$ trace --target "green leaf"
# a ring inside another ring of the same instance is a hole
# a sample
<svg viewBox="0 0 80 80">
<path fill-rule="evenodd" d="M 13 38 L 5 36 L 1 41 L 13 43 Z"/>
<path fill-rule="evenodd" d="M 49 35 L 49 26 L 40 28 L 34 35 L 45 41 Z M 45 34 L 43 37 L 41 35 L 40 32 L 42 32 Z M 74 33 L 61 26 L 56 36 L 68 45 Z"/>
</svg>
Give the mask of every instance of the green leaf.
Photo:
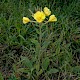
<svg viewBox="0 0 80 80">
<path fill-rule="evenodd" d="M 44 37 L 48 36 L 46 35 L 46 31 L 45 31 L 43 32 L 42 33 L 42 37 L 46 36 Z"/>
<path fill-rule="evenodd" d="M 40 64 L 38 62 L 36 65 L 35 63 L 36 71 L 39 71 L 40 67 Z"/>
<path fill-rule="evenodd" d="M 31 40 L 31 42 L 37 46 L 41 46 L 40 45 L 39 43 L 37 39 L 36 41 L 33 37 Z"/>
<path fill-rule="evenodd" d="M 23 36 L 19 34 L 19 37 L 25 41 L 26 41 L 24 37 Z"/>
<path fill-rule="evenodd" d="M 33 38 L 32 40 L 31 38 L 31 42 L 36 46 L 36 55 L 38 55 L 40 51 L 40 42 L 39 44 L 38 40 L 36 40 Z"/>
<path fill-rule="evenodd" d="M 59 43 L 56 47 L 56 54 L 59 54 L 60 52 L 60 45 Z"/>
<path fill-rule="evenodd" d="M 50 60 L 47 56 L 46 58 L 44 58 L 42 62 L 42 66 L 43 70 L 47 70 L 48 66 L 49 66 Z"/>
<path fill-rule="evenodd" d="M 4 80 L 2 75 L 0 71 L 0 80 Z"/>
<path fill-rule="evenodd" d="M 80 75 L 80 66 L 76 66 L 72 68 L 73 72 L 73 73 L 78 74 Z"/>
<path fill-rule="evenodd" d="M 54 69 L 50 69 L 50 70 L 46 72 L 49 74 L 55 73 L 59 72 L 59 70 L 55 68 L 52 68 Z"/>
<path fill-rule="evenodd" d="M 35 29 L 38 35 L 39 34 L 40 34 L 39 30 L 36 28 Z"/>
<path fill-rule="evenodd" d="M 30 70 L 33 68 L 32 63 L 27 57 L 26 57 L 21 56 L 21 60 L 24 64 L 26 66 L 31 69 Z"/>
<path fill-rule="evenodd" d="M 37 75 L 39 76 L 40 75 L 44 72 L 43 71 L 41 68 Z"/>
<path fill-rule="evenodd" d="M 26 68 L 27 69 L 23 68 L 20 68 L 16 71 L 18 72 L 22 73 L 20 72 L 24 73 L 22 72 L 26 73 L 30 72 L 30 70 Z"/>
<path fill-rule="evenodd" d="M 11 75 L 8 80 L 18 80 L 15 76 Z"/>
<path fill-rule="evenodd" d="M 45 48 L 46 50 L 51 41 L 47 41 L 47 39 L 43 44 L 42 49 L 44 50 Z"/>
<path fill-rule="evenodd" d="M 16 64 L 13 64 L 13 69 L 16 73 L 17 68 L 16 70 Z"/>
<path fill-rule="evenodd" d="M 48 38 L 43 42 L 42 47 L 43 52 L 46 51 L 47 48 L 51 42 L 52 37 L 53 33 L 52 32 L 49 36 L 48 34 Z"/>
</svg>

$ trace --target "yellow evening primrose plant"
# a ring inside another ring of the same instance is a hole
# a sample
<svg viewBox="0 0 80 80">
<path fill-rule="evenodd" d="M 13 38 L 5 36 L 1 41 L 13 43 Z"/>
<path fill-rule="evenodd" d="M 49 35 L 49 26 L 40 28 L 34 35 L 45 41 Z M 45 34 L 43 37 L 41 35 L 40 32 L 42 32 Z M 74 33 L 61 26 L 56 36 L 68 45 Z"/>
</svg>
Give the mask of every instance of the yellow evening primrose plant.
<svg viewBox="0 0 80 80">
<path fill-rule="evenodd" d="M 47 66 L 45 70 L 45 68 L 44 64 L 42 67 L 41 65 L 41 61 L 43 65 L 43 62 L 42 61 L 43 59 L 41 59 L 43 55 L 44 54 L 45 54 L 44 57 L 45 57 L 47 50 L 47 49 L 51 42 L 53 38 L 52 35 L 53 37 L 54 33 L 53 30 L 49 31 L 50 27 L 47 26 L 47 23 L 52 22 L 58 21 L 57 20 L 57 19 L 55 15 L 53 13 L 52 15 L 50 9 L 49 9 L 46 7 L 42 8 L 44 9 L 41 8 L 41 10 L 37 10 L 34 14 L 31 10 L 29 10 L 31 13 L 31 17 L 34 19 L 32 20 L 27 17 L 23 17 L 23 23 L 26 24 L 30 22 L 30 23 L 35 23 L 34 27 L 35 26 L 33 29 L 35 29 L 35 33 L 35 34 L 34 34 L 34 32 L 31 34 L 34 35 L 29 38 L 30 42 L 35 45 L 34 47 L 32 46 L 34 50 L 35 55 L 33 59 L 36 59 L 33 61 L 37 61 L 32 65 L 33 66 L 29 68 L 30 70 L 28 71 L 31 71 L 31 73 L 31 74 L 35 72 L 32 72 L 32 71 L 35 71 L 36 69 L 36 73 L 39 74 L 40 74 L 41 71 L 41 73 L 45 72 L 45 71 L 47 68 Z M 35 78 L 38 79 L 39 75 L 34 74 L 38 77 Z M 48 56 L 45 60 L 46 62 L 46 59 L 50 61 L 48 58 Z M 34 65 L 38 65 L 39 66 L 34 66 Z M 36 37 L 35 36 L 36 33 L 37 34 Z M 34 24 L 30 24 L 32 25 Z"/>
</svg>

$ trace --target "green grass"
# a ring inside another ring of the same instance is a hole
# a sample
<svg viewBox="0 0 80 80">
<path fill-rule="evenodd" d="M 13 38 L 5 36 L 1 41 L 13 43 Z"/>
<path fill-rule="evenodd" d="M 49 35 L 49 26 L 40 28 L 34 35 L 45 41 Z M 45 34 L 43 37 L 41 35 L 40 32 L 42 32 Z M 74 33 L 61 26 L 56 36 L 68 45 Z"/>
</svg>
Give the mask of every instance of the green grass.
<svg viewBox="0 0 80 80">
<path fill-rule="evenodd" d="M 79 26 L 80 18 L 80 1 L 78 0 L 41 0 L 1 0 L 0 3 L 0 80 L 9 80 L 80 80 L 80 24 Z M 51 10 L 56 16 L 58 20 L 57 22 L 53 23 L 49 23 L 42 27 L 42 34 L 43 34 L 42 39 L 42 43 L 41 45 L 38 41 L 39 34 L 38 33 L 38 26 L 32 23 L 29 23 L 25 25 L 22 22 L 23 15 L 24 16 L 26 16 L 32 19 L 29 9 L 31 9 L 34 13 L 37 8 L 44 8 L 45 6 L 49 7 Z M 40 51 L 40 47 L 42 45 L 41 49 Z"/>
</svg>

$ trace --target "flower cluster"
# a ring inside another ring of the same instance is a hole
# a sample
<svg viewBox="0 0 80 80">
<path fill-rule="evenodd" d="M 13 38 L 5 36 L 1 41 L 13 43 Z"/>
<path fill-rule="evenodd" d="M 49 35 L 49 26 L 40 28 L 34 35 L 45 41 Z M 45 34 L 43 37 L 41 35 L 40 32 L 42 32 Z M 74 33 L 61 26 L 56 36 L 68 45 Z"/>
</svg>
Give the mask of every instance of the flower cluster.
<svg viewBox="0 0 80 80">
<path fill-rule="evenodd" d="M 49 20 L 46 22 L 53 22 L 57 21 L 57 17 L 56 19 L 55 15 L 51 15 L 51 13 L 50 9 L 49 9 L 46 7 L 44 7 L 43 11 L 37 11 L 36 13 L 32 14 L 32 17 L 37 21 L 35 22 L 41 23 L 45 20 L 46 16 L 49 16 Z M 23 17 L 23 23 L 25 24 L 29 22 L 33 22 L 27 17 Z"/>
</svg>

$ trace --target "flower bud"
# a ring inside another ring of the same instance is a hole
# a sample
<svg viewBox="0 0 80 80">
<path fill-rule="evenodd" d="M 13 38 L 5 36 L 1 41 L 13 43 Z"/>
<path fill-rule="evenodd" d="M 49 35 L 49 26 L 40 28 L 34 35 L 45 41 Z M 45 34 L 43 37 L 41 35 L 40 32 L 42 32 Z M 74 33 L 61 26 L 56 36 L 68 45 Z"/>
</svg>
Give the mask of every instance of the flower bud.
<svg viewBox="0 0 80 80">
<path fill-rule="evenodd" d="M 27 17 L 23 17 L 23 23 L 25 24 L 31 21 L 30 20 L 28 17 Z"/>
<path fill-rule="evenodd" d="M 56 19 L 55 15 L 52 15 L 50 16 L 48 21 L 51 22 L 57 21 L 57 17 Z"/>
</svg>

